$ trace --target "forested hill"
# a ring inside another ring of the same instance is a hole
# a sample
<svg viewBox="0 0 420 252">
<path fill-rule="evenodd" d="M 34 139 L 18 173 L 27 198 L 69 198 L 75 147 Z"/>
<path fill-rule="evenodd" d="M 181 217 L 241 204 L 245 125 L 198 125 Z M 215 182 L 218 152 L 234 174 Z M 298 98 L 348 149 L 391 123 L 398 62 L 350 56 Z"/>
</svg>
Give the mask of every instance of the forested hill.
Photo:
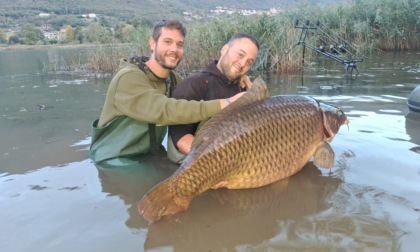
<svg viewBox="0 0 420 252">
<path fill-rule="evenodd" d="M 122 21 L 126 21 L 135 18 L 142 21 L 155 21 L 160 19 L 172 17 L 179 18 L 186 12 L 199 16 L 203 16 L 213 10 L 218 6 L 222 6 L 226 8 L 256 10 L 268 10 L 271 8 L 286 8 L 301 3 L 307 3 L 325 5 L 330 5 L 331 3 L 344 2 L 347 0 L 340 1 L 328 0 L 259 0 L 161 0 L 57 0 L 1 0 L 0 11 L 0 27 L 6 28 L 17 24 L 22 25 L 26 23 L 34 24 L 39 13 L 47 13 L 51 15 L 61 16 L 68 20 L 70 15 L 82 15 L 92 13 L 105 17 Z"/>
</svg>

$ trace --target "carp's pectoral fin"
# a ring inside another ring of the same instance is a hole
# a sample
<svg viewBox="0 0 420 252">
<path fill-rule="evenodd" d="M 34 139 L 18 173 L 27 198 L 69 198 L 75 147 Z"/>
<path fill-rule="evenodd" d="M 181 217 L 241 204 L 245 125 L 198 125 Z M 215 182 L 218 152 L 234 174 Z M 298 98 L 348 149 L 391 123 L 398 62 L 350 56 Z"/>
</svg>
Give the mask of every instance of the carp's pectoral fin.
<svg viewBox="0 0 420 252">
<path fill-rule="evenodd" d="M 315 152 L 314 157 L 314 164 L 317 166 L 324 168 L 329 168 L 333 167 L 334 163 L 334 156 L 335 156 L 334 152 L 331 147 L 327 142 L 322 142 L 324 143 L 320 145 Z"/>
</svg>

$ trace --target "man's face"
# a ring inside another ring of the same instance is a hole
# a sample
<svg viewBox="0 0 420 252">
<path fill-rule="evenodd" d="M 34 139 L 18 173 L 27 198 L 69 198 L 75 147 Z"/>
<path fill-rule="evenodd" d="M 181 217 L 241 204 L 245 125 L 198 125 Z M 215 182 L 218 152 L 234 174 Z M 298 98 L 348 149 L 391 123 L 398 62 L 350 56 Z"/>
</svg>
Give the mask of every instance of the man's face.
<svg viewBox="0 0 420 252">
<path fill-rule="evenodd" d="M 163 67 L 170 70 L 174 69 L 179 64 L 182 59 L 183 55 L 183 44 L 184 38 L 182 34 L 179 30 L 173 29 L 168 29 L 162 26 L 161 34 L 158 41 L 152 41 L 151 48 L 153 52 L 152 58 L 153 56 L 157 62 Z"/>
<path fill-rule="evenodd" d="M 243 38 L 236 40 L 230 45 L 225 45 L 222 49 L 222 53 L 218 63 L 218 67 L 221 72 L 231 81 L 236 79 L 246 74 L 252 66 L 256 59 L 258 53 L 258 49 L 253 42 L 246 38 Z"/>
</svg>

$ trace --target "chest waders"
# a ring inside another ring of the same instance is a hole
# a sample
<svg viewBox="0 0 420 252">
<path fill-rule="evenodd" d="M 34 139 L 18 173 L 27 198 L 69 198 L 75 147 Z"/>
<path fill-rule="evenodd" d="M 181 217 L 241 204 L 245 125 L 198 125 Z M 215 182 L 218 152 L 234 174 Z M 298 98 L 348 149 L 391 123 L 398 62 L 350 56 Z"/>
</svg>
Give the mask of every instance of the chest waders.
<svg viewBox="0 0 420 252">
<path fill-rule="evenodd" d="M 156 138 L 156 124 L 148 123 L 149 140 L 150 146 L 150 153 L 153 154 L 157 154 L 159 150 L 159 146 L 157 145 Z M 160 78 L 155 75 L 159 80 L 165 81 L 166 85 L 166 90 L 165 95 L 170 98 L 172 91 L 177 83 L 177 81 L 175 75 L 172 71 L 170 71 L 169 78 L 170 79 L 164 79 Z M 142 70 L 146 75 L 145 66 L 145 62 L 150 59 L 149 58 L 145 56 L 132 56 L 129 58 L 129 62 L 138 66 L 140 70 Z M 152 71 L 150 72 L 154 74 Z"/>
</svg>

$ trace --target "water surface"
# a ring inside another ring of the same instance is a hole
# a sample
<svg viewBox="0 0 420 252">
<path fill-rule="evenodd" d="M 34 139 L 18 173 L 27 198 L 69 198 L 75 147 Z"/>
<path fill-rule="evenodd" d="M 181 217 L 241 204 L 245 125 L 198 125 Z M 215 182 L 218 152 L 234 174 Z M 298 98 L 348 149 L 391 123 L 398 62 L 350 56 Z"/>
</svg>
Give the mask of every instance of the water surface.
<svg viewBox="0 0 420 252">
<path fill-rule="evenodd" d="M 170 175 L 177 167 L 162 156 L 140 158 L 136 161 L 113 163 L 106 167 L 97 167 L 88 158 L 90 124 L 100 113 L 109 79 L 60 73 L 45 75 L 44 62 L 56 62 L 65 51 L 0 51 L 0 162 L 0 251 L 260 251 L 417 251 L 420 232 L 420 115 L 407 111 L 406 98 L 420 82 L 420 54 L 380 54 L 371 56 L 358 66 L 360 75 L 345 79 L 343 67 L 329 59 L 321 59 L 302 75 L 281 76 L 264 75 L 272 94 L 304 94 L 341 107 L 350 119 L 349 131 L 344 126 L 331 144 L 336 154 L 335 165 L 331 170 L 319 169 L 310 162 L 295 176 L 262 188 L 245 190 L 211 190 L 194 199 L 188 211 L 169 219 L 149 225 L 137 212 L 137 202 L 153 186 Z"/>
</svg>

